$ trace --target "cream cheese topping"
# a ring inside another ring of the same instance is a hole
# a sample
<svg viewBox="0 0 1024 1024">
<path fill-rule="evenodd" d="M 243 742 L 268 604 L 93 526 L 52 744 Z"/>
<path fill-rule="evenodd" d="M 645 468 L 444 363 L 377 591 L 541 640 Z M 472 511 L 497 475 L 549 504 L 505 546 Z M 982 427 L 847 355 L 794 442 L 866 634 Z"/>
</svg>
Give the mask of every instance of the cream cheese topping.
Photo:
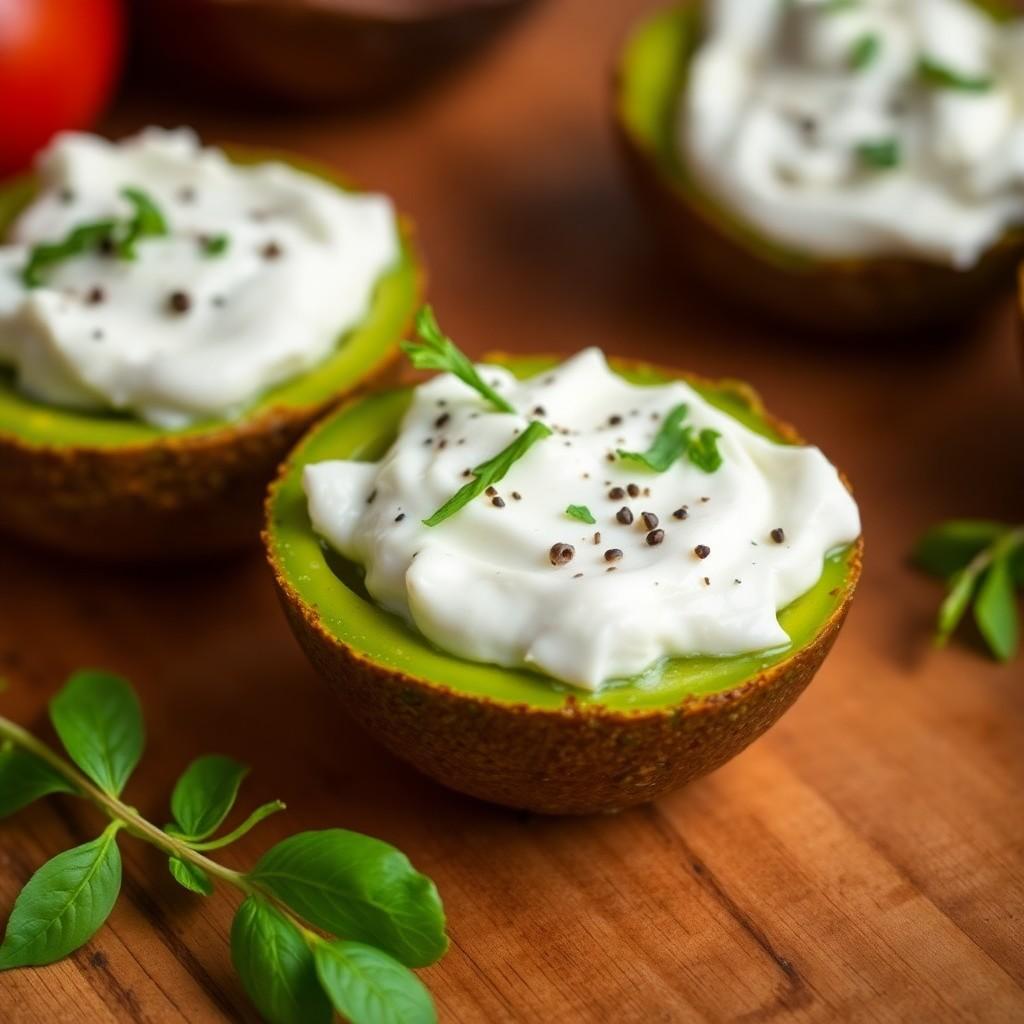
<svg viewBox="0 0 1024 1024">
<path fill-rule="evenodd" d="M 17 219 L 0 251 L 0 362 L 13 368 L 19 390 L 43 402 L 90 410 L 123 410 L 161 427 L 179 428 L 201 419 L 235 417 L 269 388 L 312 369 L 334 350 L 343 334 L 366 317 L 378 279 L 400 258 L 395 212 L 385 196 L 348 194 L 315 177 L 278 162 L 236 166 L 218 149 L 201 147 L 193 132 L 150 130 L 117 144 L 86 134 L 61 134 L 39 158 L 39 194 Z M 20 276 L 34 244 L 59 241 L 80 224 L 130 216 L 133 210 L 121 192 L 126 187 L 144 190 L 167 220 L 168 235 L 139 240 L 132 262 L 93 249 L 47 268 L 38 287 L 28 288 Z"/>
<path fill-rule="evenodd" d="M 705 35 L 693 59 L 679 110 L 678 141 L 682 159 L 701 188 L 770 239 L 811 254 L 828 257 L 892 255 L 919 257 L 961 268 L 970 267 L 1009 227 L 1024 224 L 1024 18 L 999 23 L 967 0 L 709 0 L 705 5 Z"/>
<path fill-rule="evenodd" d="M 333 549 L 364 568 L 366 590 L 379 605 L 409 621 L 439 648 L 467 659 L 533 669 L 586 690 L 598 690 L 610 681 L 636 676 L 662 658 L 702 654 L 728 656 L 789 644 L 776 612 L 815 585 L 828 552 L 860 536 L 858 507 L 835 470 L 817 448 L 772 443 L 714 407 L 684 382 L 637 387 L 611 371 L 598 349 L 587 349 L 548 373 L 521 382 L 499 367 L 481 367 L 481 373 L 519 412 L 501 414 L 454 376 L 445 373 L 416 388 L 396 440 L 380 462 L 328 461 L 305 467 L 304 482 L 313 528 Z M 720 432 L 721 467 L 709 474 L 683 457 L 660 474 L 618 457 L 615 450 L 646 451 L 668 412 L 682 403 L 688 406 L 687 424 Z M 490 459 L 538 418 L 555 430 L 514 463 L 493 494 L 484 493 L 434 528 L 422 523 L 467 482 L 467 471 Z M 568 505 L 586 506 L 597 522 L 590 526 L 566 514 Z M 556 543 L 573 547 L 569 561 L 552 558 Z"/>
</svg>

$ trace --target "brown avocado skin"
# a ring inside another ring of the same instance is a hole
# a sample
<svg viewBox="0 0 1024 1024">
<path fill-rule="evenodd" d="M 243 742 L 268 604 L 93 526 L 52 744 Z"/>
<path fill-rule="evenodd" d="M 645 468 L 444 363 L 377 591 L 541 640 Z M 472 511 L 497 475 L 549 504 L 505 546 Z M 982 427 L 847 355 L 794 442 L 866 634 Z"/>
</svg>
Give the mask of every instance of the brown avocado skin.
<svg viewBox="0 0 1024 1024">
<path fill-rule="evenodd" d="M 370 101 L 387 96 L 453 64 L 459 58 L 486 41 L 536 0 L 148 0 L 139 6 L 138 31 L 149 54 L 174 74 L 184 65 L 221 90 L 300 105 Z"/>
<path fill-rule="evenodd" d="M 150 443 L 110 448 L 72 446 L 56 447 L 28 445 L 13 435 L 0 433 L 0 528 L 26 540 L 72 555 L 112 562 L 156 562 L 201 557 L 251 546 L 258 538 L 262 495 L 279 462 L 304 431 L 336 403 L 332 401 L 304 409 L 273 408 L 249 421 L 201 435 L 164 438 Z"/>
<path fill-rule="evenodd" d="M 716 212 L 714 203 L 691 183 L 683 184 L 663 167 L 621 115 L 622 70 L 618 68 L 613 82 L 615 132 L 633 188 L 670 257 L 728 300 L 738 300 L 752 312 L 763 312 L 782 323 L 822 334 L 858 336 L 908 333 L 963 320 L 1012 277 L 1013 267 L 1024 252 L 1024 230 L 1010 231 L 986 252 L 975 266 L 964 271 L 929 261 L 908 258 L 816 259 L 808 257 L 800 262 L 772 258 L 751 245 Z"/>
<path fill-rule="evenodd" d="M 323 630 L 315 609 L 305 605 L 286 579 L 274 568 L 277 587 L 289 622 L 307 656 L 337 695 L 348 714 L 393 753 L 446 786 L 486 801 L 548 814 L 584 814 L 615 811 L 652 800 L 723 765 L 768 729 L 798 698 L 824 661 L 845 619 L 860 570 L 861 545 L 857 545 L 844 600 L 810 645 L 731 691 L 690 700 L 665 711 L 626 714 L 579 703 L 570 696 L 560 710 L 505 704 L 459 693 L 441 685 L 394 672 L 373 663 Z"/>
<path fill-rule="evenodd" d="M 487 699 L 455 690 L 438 681 L 419 678 L 381 666 L 325 629 L 316 607 L 305 601 L 277 564 L 271 529 L 275 491 L 289 468 L 285 464 L 267 496 L 263 540 L 279 597 L 288 621 L 306 655 L 337 696 L 346 712 L 390 751 L 448 787 L 486 801 L 545 814 L 585 814 L 616 811 L 655 799 L 723 765 L 768 729 L 796 701 L 824 661 L 845 621 L 862 569 L 863 537 L 852 548 L 840 602 L 810 644 L 731 690 L 690 698 L 673 707 L 632 713 L 579 702 L 570 694 L 560 708 L 542 708 Z M 729 387 L 790 443 L 804 442 L 797 430 L 763 410 L 758 394 L 742 382 L 728 381 Z M 649 364 L 617 359 L 616 366 L 651 369 Z M 697 382 L 697 376 L 664 369 L 663 374 Z M 487 357 L 502 361 L 502 353 Z"/>
</svg>

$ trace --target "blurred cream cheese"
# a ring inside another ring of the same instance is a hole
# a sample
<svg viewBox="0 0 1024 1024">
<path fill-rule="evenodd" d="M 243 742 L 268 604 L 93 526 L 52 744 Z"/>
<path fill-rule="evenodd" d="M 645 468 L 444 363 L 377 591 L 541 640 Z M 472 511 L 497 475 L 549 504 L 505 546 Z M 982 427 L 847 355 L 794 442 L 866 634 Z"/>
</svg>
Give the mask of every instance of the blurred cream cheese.
<svg viewBox="0 0 1024 1024">
<path fill-rule="evenodd" d="M 336 551 L 365 568 L 365 586 L 377 604 L 409 621 L 437 647 L 466 659 L 532 669 L 592 692 L 610 681 L 635 676 L 665 657 L 735 655 L 790 644 L 776 613 L 817 583 L 828 552 L 860 536 L 859 510 L 834 468 L 817 448 L 774 444 L 708 403 L 685 382 L 635 387 L 610 370 L 598 349 L 587 349 L 550 372 L 520 382 L 501 367 L 481 367 L 482 374 L 518 411 L 500 414 L 452 374 L 443 374 L 416 388 L 396 440 L 381 462 L 327 461 L 305 467 L 304 484 L 314 530 Z M 721 467 L 709 474 L 682 457 L 661 474 L 615 456 L 615 450 L 646 451 L 668 412 L 682 402 L 688 406 L 687 425 L 720 431 Z M 469 470 L 492 458 L 537 418 L 555 432 L 533 444 L 496 487 L 433 528 L 422 523 L 468 481 Z M 567 514 L 569 505 L 585 506 L 597 522 L 588 524 Z M 552 549 L 557 543 L 573 547 L 571 559 L 553 565 Z"/>
<path fill-rule="evenodd" d="M 377 281 L 400 257 L 395 214 L 386 197 L 350 194 L 277 161 L 247 166 L 233 165 L 219 149 L 201 147 L 191 130 L 149 130 L 117 144 L 86 134 L 61 134 L 38 159 L 38 195 L 14 223 L 0 252 L 0 365 L 12 366 L 18 388 L 39 401 L 86 410 L 121 410 L 161 427 L 179 428 L 201 419 L 235 417 L 270 387 L 315 368 L 368 313 Z M 132 262 L 92 249 L 47 268 L 40 286 L 28 288 L 20 277 L 34 244 L 59 241 L 81 224 L 111 218 L 128 219 L 134 210 L 121 193 L 125 187 L 140 189 L 153 200 L 167 222 L 169 234 L 139 240 Z"/>
<path fill-rule="evenodd" d="M 1024 223 L 1024 19 L 998 22 L 965 0 L 710 0 L 704 4 L 704 38 L 693 60 L 679 109 L 678 140 L 683 162 L 701 188 L 769 239 L 823 257 L 904 255 L 968 269 L 1011 226 Z"/>
</svg>

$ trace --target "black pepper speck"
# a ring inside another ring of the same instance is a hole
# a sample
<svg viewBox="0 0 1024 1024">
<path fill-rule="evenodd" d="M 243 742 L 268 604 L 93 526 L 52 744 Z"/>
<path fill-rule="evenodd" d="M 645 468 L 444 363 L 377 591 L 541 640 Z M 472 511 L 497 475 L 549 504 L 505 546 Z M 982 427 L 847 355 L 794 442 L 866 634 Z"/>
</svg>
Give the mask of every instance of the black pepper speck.
<svg viewBox="0 0 1024 1024">
<path fill-rule="evenodd" d="M 549 553 L 549 558 L 552 565 L 557 566 L 565 565 L 573 559 L 575 552 L 574 547 L 569 544 L 558 542 L 551 546 Z"/>
</svg>

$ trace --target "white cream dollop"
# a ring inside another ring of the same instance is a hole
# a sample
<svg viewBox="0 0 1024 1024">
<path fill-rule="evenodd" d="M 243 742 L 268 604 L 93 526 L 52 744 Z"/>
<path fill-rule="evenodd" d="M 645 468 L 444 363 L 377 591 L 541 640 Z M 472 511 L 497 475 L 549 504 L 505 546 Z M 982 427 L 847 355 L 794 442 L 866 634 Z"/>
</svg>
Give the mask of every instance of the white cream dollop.
<svg viewBox="0 0 1024 1024">
<path fill-rule="evenodd" d="M 443 374 L 416 388 L 394 444 L 380 462 L 326 461 L 305 467 L 304 482 L 313 529 L 346 558 L 364 567 L 366 589 L 380 606 L 407 619 L 437 647 L 461 657 L 513 667 L 529 667 L 586 690 L 597 690 L 610 681 L 634 676 L 665 656 L 734 655 L 789 644 L 776 612 L 816 584 L 828 552 L 860 536 L 858 507 L 835 470 L 817 448 L 775 444 L 715 408 L 684 382 L 635 387 L 610 370 L 598 349 L 587 349 L 548 373 L 520 382 L 503 368 L 483 367 L 481 372 L 520 413 L 500 414 L 451 374 Z M 683 458 L 659 474 L 608 453 L 647 450 L 665 415 L 682 402 L 688 406 L 687 425 L 720 431 L 721 468 L 709 474 Z M 466 471 L 488 460 L 511 443 L 533 418 L 546 422 L 556 433 L 535 443 L 497 486 L 498 495 L 482 494 L 435 528 L 422 522 L 467 482 Z M 665 535 L 661 544 L 649 545 L 642 512 L 654 512 Z M 549 553 L 555 543 L 571 544 L 576 552 L 568 564 L 553 566 Z M 590 526 L 565 514 L 568 505 L 587 505 L 597 522 Z M 612 499 L 610 490 L 634 483 L 641 492 Z M 616 518 L 623 506 L 634 513 L 631 526 Z M 604 552 L 618 548 L 622 558 L 608 562 Z M 703 559 L 694 550 L 701 544 L 711 549 Z M 785 534 L 781 544 L 771 537 L 778 528 Z"/>
<path fill-rule="evenodd" d="M 701 188 L 770 239 L 815 255 L 828 257 L 906 255 L 966 269 L 1011 226 L 1024 224 L 1024 18 L 998 23 L 967 0 L 791 0 L 707 0 L 703 40 L 694 56 L 679 110 L 678 138 L 683 162 Z M 941 86 L 921 72 L 922 62 L 976 89 Z M 894 166 L 877 166 L 864 156 L 864 147 L 874 147 L 876 160 L 892 155 Z"/>
<path fill-rule="evenodd" d="M 207 417 L 235 417 L 269 388 L 314 368 L 334 350 L 342 336 L 367 315 L 378 279 L 399 259 L 400 247 L 394 211 L 385 196 L 348 193 L 279 161 L 237 166 L 216 148 L 203 148 L 191 130 L 150 130 L 116 144 L 95 136 L 71 133 L 58 136 L 38 161 L 39 196 L 20 214 L 0 252 L 0 364 L 12 366 L 20 390 L 43 402 L 90 410 L 124 410 L 161 427 L 177 428 Z M 134 210 L 121 193 L 125 187 L 140 189 L 152 198 L 168 223 L 169 235 L 142 239 L 131 262 L 93 251 L 64 260 L 44 272 L 42 285 L 29 289 L 20 278 L 33 244 L 58 241 L 80 224 L 110 218 L 129 218 Z M 217 255 L 206 253 L 202 240 L 223 236 L 227 247 Z M 184 294 L 188 309 L 176 312 L 170 301 L 175 291 Z"/>
</svg>

